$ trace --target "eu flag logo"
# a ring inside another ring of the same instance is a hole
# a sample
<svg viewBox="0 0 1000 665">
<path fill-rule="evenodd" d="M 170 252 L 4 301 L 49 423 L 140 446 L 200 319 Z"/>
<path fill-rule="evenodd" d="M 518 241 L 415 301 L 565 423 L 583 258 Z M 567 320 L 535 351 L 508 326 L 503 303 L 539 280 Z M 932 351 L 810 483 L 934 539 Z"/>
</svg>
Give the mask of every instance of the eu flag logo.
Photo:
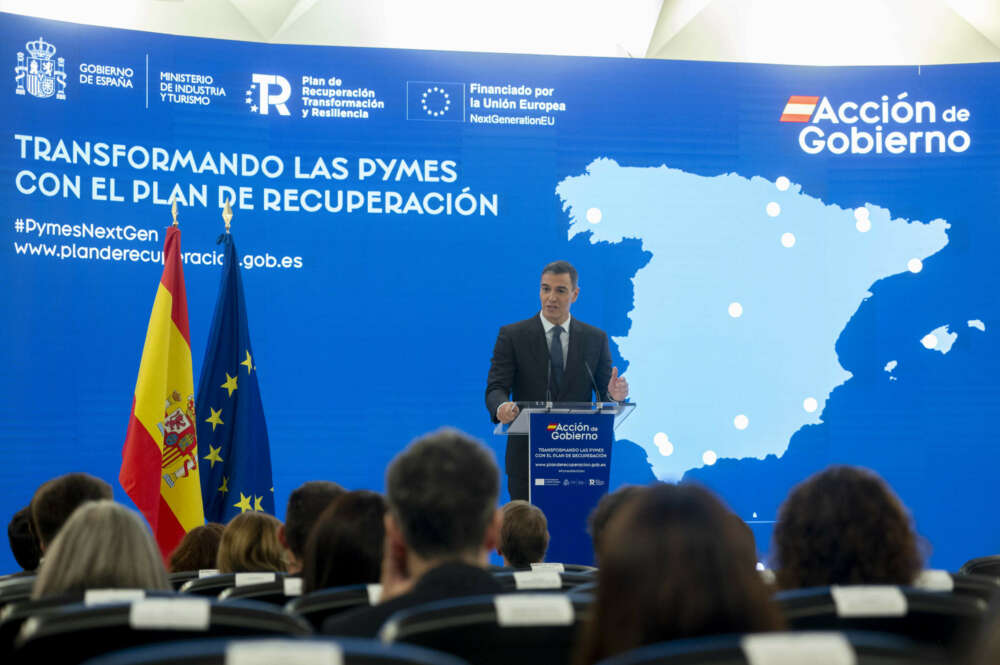
<svg viewBox="0 0 1000 665">
<path fill-rule="evenodd" d="M 463 122 L 465 118 L 465 89 L 463 83 L 407 81 L 407 120 L 421 120 Z"/>
</svg>

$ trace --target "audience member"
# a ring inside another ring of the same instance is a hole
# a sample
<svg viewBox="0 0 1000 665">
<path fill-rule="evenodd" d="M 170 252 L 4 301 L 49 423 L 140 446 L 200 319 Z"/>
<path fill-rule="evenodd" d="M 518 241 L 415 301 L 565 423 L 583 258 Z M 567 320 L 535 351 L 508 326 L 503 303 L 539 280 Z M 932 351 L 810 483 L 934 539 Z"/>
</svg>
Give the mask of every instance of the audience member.
<svg viewBox="0 0 1000 665">
<path fill-rule="evenodd" d="M 40 551 L 44 554 L 62 526 L 79 506 L 88 501 L 112 500 L 112 487 L 104 481 L 86 473 L 71 473 L 50 480 L 40 486 L 36 491 L 30 503 L 33 527 L 39 542 Z"/>
<path fill-rule="evenodd" d="M 18 565 L 22 568 L 22 572 L 13 574 L 18 575 L 33 574 L 38 566 L 41 553 L 38 542 L 31 523 L 30 507 L 26 506 L 15 513 L 8 525 L 8 535 L 11 551 Z"/>
<path fill-rule="evenodd" d="M 344 494 L 346 490 L 336 483 L 327 481 L 309 481 L 294 490 L 289 497 L 284 524 L 279 528 L 278 536 L 282 545 L 286 550 L 288 573 L 297 574 L 302 571 L 306 544 L 310 533 L 319 516 L 335 499 Z"/>
<path fill-rule="evenodd" d="M 629 499 L 636 496 L 644 487 L 636 485 L 623 485 L 615 491 L 603 496 L 588 517 L 587 530 L 591 538 L 595 555 L 595 561 L 599 562 L 598 558 L 604 530 L 613 514 Z"/>
<path fill-rule="evenodd" d="M 216 568 L 222 573 L 253 572 L 287 572 L 287 566 L 285 557 L 286 553 L 278 538 L 278 533 L 281 523 L 275 517 L 262 512 L 248 511 L 234 517 L 223 530 L 218 551 Z"/>
<path fill-rule="evenodd" d="M 137 513 L 110 500 L 100 500 L 85 503 L 79 507 L 65 523 L 46 551 L 33 590 L 33 598 L 72 592 L 79 592 L 93 588 L 128 588 L 162 590 L 170 589 L 160 553 L 144 520 Z"/>
<path fill-rule="evenodd" d="M 336 635 L 374 637 L 385 620 L 397 611 L 428 602 L 460 596 L 499 593 L 500 585 L 486 569 L 489 553 L 497 546 L 501 515 L 498 509 L 499 471 L 490 450 L 463 433 L 453 429 L 442 429 L 415 441 L 394 459 L 387 471 L 387 501 L 389 509 L 385 517 L 384 557 L 381 578 L 383 592 L 381 604 L 332 617 L 323 624 L 324 632 Z"/>
<path fill-rule="evenodd" d="M 211 569 L 215 567 L 222 534 L 225 527 L 221 524 L 212 522 L 195 528 L 188 532 L 170 555 L 169 568 L 170 572 L 193 571 L 205 569 Z"/>
<path fill-rule="evenodd" d="M 313 527 L 305 547 L 304 565 L 302 571 L 304 592 L 325 588 L 379 582 L 383 557 L 385 501 L 381 495 L 370 491 L 360 490 L 345 493 L 331 503 L 321 514 Z"/>
<path fill-rule="evenodd" d="M 756 571 L 746 560 L 746 537 L 732 518 L 731 512 L 708 490 L 692 485 L 659 484 L 631 491 L 633 496 L 616 508 L 601 537 L 598 589 L 588 628 L 582 632 L 575 659 L 576 665 L 587 665 L 639 646 L 674 639 L 726 633 L 756 632 L 781 629 L 783 620 Z"/>
<path fill-rule="evenodd" d="M 524 500 L 513 500 L 502 508 L 502 522 L 497 553 L 502 556 L 505 565 L 516 568 L 530 568 L 531 563 L 539 563 L 544 560 L 550 537 L 547 527 L 547 520 L 542 510 Z"/>
<path fill-rule="evenodd" d="M 818 586 L 860 584 L 910 584 L 922 567 L 922 559 L 910 518 L 902 504 L 883 480 L 871 471 L 855 467 L 835 466 L 814 475 L 792 489 L 779 511 L 775 527 L 773 552 L 778 585 L 782 590 Z"/>
</svg>

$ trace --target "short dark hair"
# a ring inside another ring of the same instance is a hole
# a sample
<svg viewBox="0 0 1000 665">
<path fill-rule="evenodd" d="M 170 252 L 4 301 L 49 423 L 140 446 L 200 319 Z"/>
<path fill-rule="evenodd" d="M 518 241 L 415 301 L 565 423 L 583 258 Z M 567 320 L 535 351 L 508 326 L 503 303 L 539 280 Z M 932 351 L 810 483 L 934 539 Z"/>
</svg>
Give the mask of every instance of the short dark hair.
<svg viewBox="0 0 1000 665">
<path fill-rule="evenodd" d="M 549 273 L 557 275 L 560 274 L 569 274 L 572 288 L 576 288 L 578 283 L 578 273 L 574 266 L 568 262 L 563 260 L 559 260 L 550 263 L 545 266 L 542 271 L 542 275 Z"/>
<path fill-rule="evenodd" d="M 387 501 L 407 543 L 417 554 L 425 558 L 456 557 L 481 547 L 487 530 L 495 513 L 499 491 L 499 471 L 491 451 L 471 437 L 455 429 L 445 428 L 415 440 L 390 463 L 387 473 Z"/>
<path fill-rule="evenodd" d="M 111 486 L 103 480 L 87 473 L 71 473 L 50 480 L 40 486 L 36 491 L 30 504 L 33 525 L 41 547 L 46 547 L 53 541 L 59 530 L 77 508 L 86 502 L 102 500 L 111 500 L 113 495 Z"/>
<path fill-rule="evenodd" d="M 527 568 L 533 563 L 543 562 L 549 542 L 546 517 L 541 509 L 523 500 L 514 500 L 504 506 L 502 510 L 503 520 L 500 533 L 500 552 L 514 568 Z"/>
<path fill-rule="evenodd" d="M 303 558 L 309 533 L 322 511 L 336 499 L 347 491 L 338 484 L 328 481 L 309 481 L 294 490 L 289 497 L 286 512 L 284 527 L 285 540 L 290 551 L 299 559 Z"/>
<path fill-rule="evenodd" d="M 344 494 L 330 504 L 319 517 L 311 532 L 306 545 L 302 572 L 304 593 L 324 588 L 379 582 L 384 548 L 384 518 L 387 508 L 384 498 L 375 492 L 364 490 L 356 490 Z"/>
<path fill-rule="evenodd" d="M 211 522 L 197 527 L 186 533 L 182 540 L 170 555 L 169 564 L 170 572 L 189 571 L 204 569 L 213 569 L 216 565 L 217 555 L 224 529 L 224 524 Z"/>
<path fill-rule="evenodd" d="M 587 521 L 587 530 L 591 538 L 596 558 L 600 549 L 605 528 L 616 511 L 630 498 L 638 494 L 644 487 L 637 485 L 623 485 L 616 490 L 602 497 L 589 515 Z"/>
<path fill-rule="evenodd" d="M 41 554 L 38 542 L 31 523 L 30 507 L 26 506 L 14 514 L 9 523 L 7 531 L 11 550 L 13 555 L 19 566 L 26 571 L 34 571 L 38 566 Z"/>
<path fill-rule="evenodd" d="M 786 589 L 845 584 L 910 584 L 922 567 L 922 558 L 909 515 L 899 499 L 879 476 L 870 470 L 849 466 L 833 466 L 812 476 L 792 489 L 779 511 L 773 534 L 776 575 L 779 587 Z"/>
</svg>

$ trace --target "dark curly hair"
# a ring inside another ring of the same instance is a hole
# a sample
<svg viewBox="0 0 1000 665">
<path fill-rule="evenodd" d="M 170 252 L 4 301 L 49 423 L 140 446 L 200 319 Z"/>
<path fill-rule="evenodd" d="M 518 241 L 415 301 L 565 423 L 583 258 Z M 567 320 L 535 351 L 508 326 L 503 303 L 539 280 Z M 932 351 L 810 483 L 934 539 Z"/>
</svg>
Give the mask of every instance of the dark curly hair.
<svg viewBox="0 0 1000 665">
<path fill-rule="evenodd" d="M 773 555 L 779 588 L 789 589 L 840 584 L 910 584 L 922 567 L 922 558 L 910 517 L 901 502 L 884 481 L 872 471 L 856 467 L 834 466 L 814 475 L 792 489 L 779 511 L 773 537 L 774 541 Z"/>
</svg>

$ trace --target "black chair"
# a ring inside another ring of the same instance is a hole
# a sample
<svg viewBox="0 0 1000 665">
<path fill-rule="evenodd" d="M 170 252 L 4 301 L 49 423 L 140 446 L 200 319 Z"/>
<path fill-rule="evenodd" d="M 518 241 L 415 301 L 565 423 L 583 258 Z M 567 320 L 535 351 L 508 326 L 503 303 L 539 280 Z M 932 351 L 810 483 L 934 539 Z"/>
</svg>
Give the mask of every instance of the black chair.
<svg viewBox="0 0 1000 665">
<path fill-rule="evenodd" d="M 138 589 L 96 589 L 85 592 L 74 592 L 8 604 L 0 614 L 0 662 L 5 661 L 14 648 L 14 644 L 24 622 L 34 616 L 39 616 L 56 611 L 73 604 L 82 604 L 89 606 L 107 603 L 127 602 L 148 597 L 173 597 L 175 593 L 168 591 L 154 591 Z"/>
<path fill-rule="evenodd" d="M 522 571 L 494 573 L 493 577 L 498 582 L 505 593 L 514 592 L 567 591 L 583 584 L 587 584 L 595 581 L 594 577 L 588 573 L 568 572 L 559 573 L 555 571 L 535 570 L 531 571 Z"/>
<path fill-rule="evenodd" d="M 551 562 L 545 562 L 538 564 L 531 564 L 531 570 L 555 570 L 558 572 L 569 572 L 578 573 L 595 574 L 598 570 L 596 567 L 582 564 L 574 564 Z"/>
<path fill-rule="evenodd" d="M 599 665 L 715 665 L 758 665 L 769 662 L 790 663 L 830 662 L 832 653 L 839 652 L 845 655 L 845 662 L 852 662 L 858 665 L 933 665 L 951 662 L 944 653 L 899 636 L 859 631 L 850 631 L 845 633 L 831 632 L 799 633 L 768 633 L 749 635 L 728 635 L 678 640 L 645 646 L 600 661 Z"/>
<path fill-rule="evenodd" d="M 218 574 L 218 570 L 196 570 L 192 571 L 179 571 L 168 574 L 168 580 L 174 589 L 178 590 L 188 581 L 212 575 Z"/>
<path fill-rule="evenodd" d="M 565 594 L 542 593 L 538 594 L 507 594 L 461 598 L 427 604 L 396 613 L 383 625 L 379 637 L 387 643 L 403 642 L 453 654 L 475 665 L 562 665 L 570 662 L 574 636 L 587 616 L 590 603 L 571 599 Z"/>
<path fill-rule="evenodd" d="M 229 573 L 212 575 L 189 580 L 180 587 L 179 592 L 187 594 L 217 597 L 223 590 L 239 586 L 271 582 L 285 576 L 285 573 L 262 572 L 260 573 Z"/>
<path fill-rule="evenodd" d="M 957 595 L 978 598 L 990 603 L 1000 589 L 1000 579 L 985 575 L 974 574 L 952 573 L 942 570 L 924 570 L 913 583 L 913 587 L 930 591 L 947 592 Z"/>
<path fill-rule="evenodd" d="M 267 661 L 267 654 L 274 654 L 271 662 L 280 663 L 290 659 L 293 663 L 309 662 L 324 663 L 341 661 L 329 659 L 331 655 L 340 654 L 344 665 L 468 665 L 463 661 L 453 656 L 408 645 L 386 645 L 375 640 L 318 638 L 272 639 L 207 639 L 138 647 L 112 653 L 86 661 L 86 665 L 225 665 L 238 659 L 235 655 L 242 649 L 252 650 L 256 656 L 262 656 Z"/>
<path fill-rule="evenodd" d="M 204 598 L 175 597 L 147 599 L 133 602 L 97 606 L 71 605 L 26 621 L 16 642 L 10 662 L 31 665 L 42 663 L 78 663 L 92 657 L 128 647 L 212 636 L 218 637 L 274 635 L 308 635 L 313 631 L 305 621 L 265 604 L 246 601 L 223 603 Z"/>
<path fill-rule="evenodd" d="M 278 577 L 275 581 L 258 584 L 230 587 L 223 590 L 218 597 L 221 601 L 235 599 L 250 600 L 283 606 L 302 595 L 302 578 L 295 576 Z"/>
<path fill-rule="evenodd" d="M 13 578 L 0 584 L 0 610 L 8 604 L 30 599 L 35 580 L 35 576 L 21 576 L 23 577 Z"/>
<path fill-rule="evenodd" d="M 779 592 L 775 597 L 791 630 L 859 630 L 889 633 L 906 637 L 920 643 L 956 651 L 964 647 L 980 627 L 987 605 L 982 599 L 904 587 L 882 586 L 859 586 L 855 587 L 825 587 Z"/>
<path fill-rule="evenodd" d="M 958 572 L 964 574 L 970 574 L 985 575 L 1000 578 L 1000 555 L 991 555 L 982 557 L 974 558 L 964 563 L 960 568 Z"/>
<path fill-rule="evenodd" d="M 369 606 L 377 603 L 381 592 L 381 586 L 376 584 L 370 585 L 363 584 L 342 587 L 338 587 L 318 590 L 307 594 L 286 604 L 285 608 L 287 612 L 294 614 L 308 621 L 317 631 L 321 630 L 323 622 L 329 617 L 353 609 L 364 606 Z"/>
</svg>

